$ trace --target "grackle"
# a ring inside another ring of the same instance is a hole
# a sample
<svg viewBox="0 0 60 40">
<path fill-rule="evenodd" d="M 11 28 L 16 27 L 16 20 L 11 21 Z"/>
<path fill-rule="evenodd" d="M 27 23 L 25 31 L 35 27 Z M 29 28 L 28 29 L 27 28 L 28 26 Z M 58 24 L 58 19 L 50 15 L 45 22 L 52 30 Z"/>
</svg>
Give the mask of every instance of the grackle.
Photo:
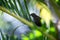
<svg viewBox="0 0 60 40">
<path fill-rule="evenodd" d="M 41 22 L 41 18 L 34 13 L 31 14 L 31 15 L 33 18 L 34 22 L 37 26 L 41 26 L 42 25 Z"/>
</svg>

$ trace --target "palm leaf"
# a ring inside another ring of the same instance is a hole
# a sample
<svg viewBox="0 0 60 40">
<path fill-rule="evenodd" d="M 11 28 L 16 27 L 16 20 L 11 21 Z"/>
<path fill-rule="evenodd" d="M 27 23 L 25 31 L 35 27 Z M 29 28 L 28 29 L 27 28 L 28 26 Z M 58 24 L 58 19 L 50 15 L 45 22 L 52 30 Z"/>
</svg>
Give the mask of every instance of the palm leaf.
<svg viewBox="0 0 60 40">
<path fill-rule="evenodd" d="M 25 0 L 24 1 L 25 7 L 27 12 L 25 12 L 22 6 L 22 2 L 21 4 L 20 0 L 0 0 L 0 6 L 2 6 L 6 8 L 12 12 L 16 13 L 15 14 L 20 16 L 30 21 L 31 21 L 31 19 L 28 9 L 27 5 Z M 19 5 L 19 9 L 18 7 Z M 18 4 L 17 5 L 17 3 L 18 3 Z"/>
<path fill-rule="evenodd" d="M 29 11 L 28 11 L 28 7 L 27 7 L 26 1 L 24 0 L 25 6 L 27 13 L 25 13 L 22 6 L 22 4 L 20 3 L 20 1 L 17 0 L 9 0 L 7 1 L 7 0 L 0 0 L 1 3 L 0 3 L 0 10 L 2 10 L 3 12 L 6 12 L 8 14 L 14 17 L 20 21 L 29 26 L 29 27 L 33 29 L 34 28 L 35 29 L 36 28 L 38 30 L 41 31 L 41 33 L 49 37 L 49 38 L 51 38 L 51 39 L 56 40 L 54 37 L 44 32 L 41 28 L 38 28 L 36 25 L 33 24 L 32 22 L 28 22 L 31 21 L 31 19 L 29 19 L 30 18 Z M 16 2 L 18 2 L 18 4 L 20 5 L 20 9 L 21 9 L 22 15 L 21 15 L 20 10 L 18 9 Z M 28 15 L 29 15 L 29 18 Z M 27 20 L 24 20 L 27 19 Z M 26 21 L 29 20 L 29 21 Z M 12 2 L 13 1 L 13 3 Z M 13 3 L 15 3 L 13 4 Z M 18 13 L 16 14 L 16 13 Z M 24 18 L 26 18 L 24 19 Z"/>
</svg>

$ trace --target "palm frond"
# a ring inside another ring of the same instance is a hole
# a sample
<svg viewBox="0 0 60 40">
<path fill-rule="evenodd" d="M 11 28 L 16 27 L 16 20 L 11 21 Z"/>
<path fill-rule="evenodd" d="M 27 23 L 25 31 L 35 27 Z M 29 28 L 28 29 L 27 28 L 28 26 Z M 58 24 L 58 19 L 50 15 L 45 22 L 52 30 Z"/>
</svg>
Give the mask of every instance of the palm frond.
<svg viewBox="0 0 60 40">
<path fill-rule="evenodd" d="M 25 0 L 24 0 L 24 3 L 25 5 L 24 5 L 26 9 L 26 11 L 24 9 L 20 0 L 0 0 L 0 6 L 2 6 L 8 9 L 8 10 L 10 10 L 11 12 L 14 12 L 16 15 L 18 15 L 28 20 L 31 21 L 31 18 L 29 13 L 29 11 Z M 19 7 L 18 7 L 19 6 Z M 27 11 L 27 12 L 26 12 Z"/>
</svg>

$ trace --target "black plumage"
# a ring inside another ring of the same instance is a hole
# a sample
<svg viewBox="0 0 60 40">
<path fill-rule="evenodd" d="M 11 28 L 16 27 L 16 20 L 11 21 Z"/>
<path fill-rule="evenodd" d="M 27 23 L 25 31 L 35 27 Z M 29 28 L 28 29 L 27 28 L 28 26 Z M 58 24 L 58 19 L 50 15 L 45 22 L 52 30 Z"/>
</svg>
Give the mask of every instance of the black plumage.
<svg viewBox="0 0 60 40">
<path fill-rule="evenodd" d="M 32 13 L 31 16 L 33 17 L 34 21 L 37 26 L 41 26 L 42 25 L 41 22 L 41 18 L 34 13 Z"/>
</svg>

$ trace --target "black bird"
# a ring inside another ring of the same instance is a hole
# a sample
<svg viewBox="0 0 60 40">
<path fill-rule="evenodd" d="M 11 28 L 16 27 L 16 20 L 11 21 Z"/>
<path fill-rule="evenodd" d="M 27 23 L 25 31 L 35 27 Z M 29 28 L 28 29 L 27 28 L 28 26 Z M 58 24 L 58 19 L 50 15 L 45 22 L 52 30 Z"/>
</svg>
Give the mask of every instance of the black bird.
<svg viewBox="0 0 60 40">
<path fill-rule="evenodd" d="M 41 22 L 41 18 L 34 13 L 32 13 L 31 16 L 33 17 L 34 23 L 38 26 L 42 26 Z"/>
</svg>

